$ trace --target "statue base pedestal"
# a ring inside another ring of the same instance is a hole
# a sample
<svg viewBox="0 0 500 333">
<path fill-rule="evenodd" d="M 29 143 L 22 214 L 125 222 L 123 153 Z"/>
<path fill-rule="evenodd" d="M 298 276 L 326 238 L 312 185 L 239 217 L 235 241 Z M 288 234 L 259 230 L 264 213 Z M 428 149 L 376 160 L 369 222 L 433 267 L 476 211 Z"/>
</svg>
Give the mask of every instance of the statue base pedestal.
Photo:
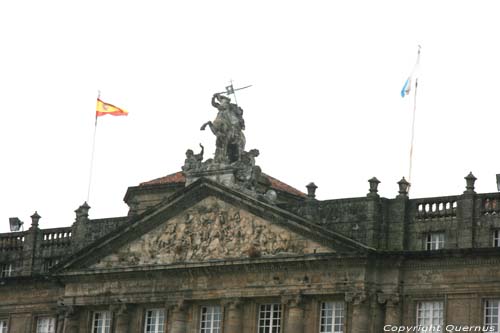
<svg viewBox="0 0 500 333">
<path fill-rule="evenodd" d="M 207 163 L 198 168 L 183 172 L 185 173 L 186 179 L 185 185 L 188 186 L 201 178 L 206 178 L 223 185 L 229 188 L 234 189 L 255 198 L 255 199 L 267 202 L 273 204 L 276 200 L 276 192 L 270 188 L 269 180 L 261 185 L 261 191 L 258 192 L 256 188 L 251 188 L 245 187 L 245 184 L 238 180 L 235 175 L 238 170 L 237 166 L 220 163 Z"/>
<path fill-rule="evenodd" d="M 223 165 L 218 165 L 217 168 L 212 169 L 200 170 L 192 170 L 185 173 L 186 177 L 186 187 L 200 178 L 207 178 L 231 188 L 234 188 L 236 185 L 236 181 L 234 176 L 235 168 L 231 166 Z"/>
</svg>

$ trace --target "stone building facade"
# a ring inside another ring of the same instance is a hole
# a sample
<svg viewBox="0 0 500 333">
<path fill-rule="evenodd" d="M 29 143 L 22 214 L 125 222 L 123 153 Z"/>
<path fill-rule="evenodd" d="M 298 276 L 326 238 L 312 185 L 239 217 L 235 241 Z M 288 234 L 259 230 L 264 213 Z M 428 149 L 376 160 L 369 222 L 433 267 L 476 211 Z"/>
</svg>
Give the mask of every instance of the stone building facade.
<svg viewBox="0 0 500 333">
<path fill-rule="evenodd" d="M 370 178 L 368 194 L 357 198 L 315 200 L 315 184 L 308 184 L 307 195 L 262 172 L 255 162 L 258 150 L 245 151 L 243 131 L 242 111 L 222 97 L 214 95 L 213 104 L 218 110 L 218 117 L 209 126 L 217 137 L 216 157 L 203 162 L 203 151 L 197 155 L 188 150 L 182 171 L 128 188 L 124 199 L 130 208 L 127 216 L 99 219 L 89 218 L 90 207 L 85 203 L 77 209 L 74 223 L 69 227 L 40 229 L 40 216 L 34 212 L 29 230 L 0 234 L 0 333 L 50 332 L 65 333 L 89 332 L 250 333 L 282 332 L 286 333 L 416 331 L 497 331 L 500 312 L 500 193 L 477 194 L 474 190 L 475 176 L 468 174 L 464 193 L 452 196 L 414 199 L 408 197 L 409 184 L 403 179 L 398 183 L 399 193 L 393 198 L 382 198 L 377 194 L 378 179 Z M 222 126 L 224 113 L 234 113 L 227 126 Z"/>
</svg>

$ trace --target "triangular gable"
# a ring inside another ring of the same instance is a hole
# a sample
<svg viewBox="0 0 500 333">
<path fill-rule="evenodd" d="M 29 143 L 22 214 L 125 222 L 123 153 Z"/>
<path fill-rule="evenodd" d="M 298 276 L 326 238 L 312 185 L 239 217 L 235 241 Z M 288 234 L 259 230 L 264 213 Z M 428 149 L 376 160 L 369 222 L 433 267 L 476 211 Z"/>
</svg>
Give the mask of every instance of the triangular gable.
<svg viewBox="0 0 500 333">
<path fill-rule="evenodd" d="M 186 262 L 197 262 L 216 259 L 239 258 L 243 256 L 249 258 L 285 255 L 289 254 L 300 255 L 312 253 L 365 252 L 374 250 L 363 244 L 319 226 L 280 208 L 266 203 L 207 179 L 202 178 L 168 198 L 164 202 L 136 217 L 130 222 L 86 247 L 55 267 L 53 272 L 90 270 L 108 267 L 125 267 Z M 210 234 L 214 230 L 210 226 L 216 223 L 220 229 L 225 222 L 231 230 L 225 231 L 217 237 Z M 221 225 L 221 215 L 225 221 Z"/>
<path fill-rule="evenodd" d="M 245 210 L 214 197 L 210 196 L 128 244 L 119 248 L 115 253 L 105 256 L 90 268 L 111 268 L 150 265 L 163 265 L 167 264 L 201 262 L 209 260 L 250 258 L 289 255 L 299 255 L 317 253 L 334 253 L 334 250 L 284 228 L 273 224 Z"/>
</svg>

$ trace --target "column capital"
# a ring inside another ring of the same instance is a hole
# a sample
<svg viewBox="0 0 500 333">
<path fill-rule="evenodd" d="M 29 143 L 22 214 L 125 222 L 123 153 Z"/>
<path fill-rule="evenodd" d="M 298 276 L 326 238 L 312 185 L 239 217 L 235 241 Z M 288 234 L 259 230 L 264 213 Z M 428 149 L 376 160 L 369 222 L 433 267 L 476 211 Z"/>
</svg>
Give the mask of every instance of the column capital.
<svg viewBox="0 0 500 333">
<path fill-rule="evenodd" d="M 296 294 L 292 294 L 282 295 L 281 300 L 281 302 L 289 307 L 301 307 L 303 302 L 303 297 L 300 292 Z"/>
<path fill-rule="evenodd" d="M 377 296 L 377 300 L 379 304 L 385 304 L 388 306 L 393 306 L 397 305 L 400 301 L 400 297 L 399 293 L 378 293 Z"/>
<path fill-rule="evenodd" d="M 59 317 L 60 316 L 66 318 L 70 318 L 74 316 L 76 312 L 75 306 L 71 305 L 65 305 L 61 303 L 58 303 L 56 311 Z"/>
<path fill-rule="evenodd" d="M 381 293 L 377 295 L 378 298 L 382 297 L 383 301 L 384 300 L 386 301 L 384 303 L 388 306 L 394 306 L 398 305 L 401 299 L 401 295 L 400 297 L 399 293 L 385 294 Z"/>
<path fill-rule="evenodd" d="M 130 310 L 131 305 L 126 303 L 123 303 L 119 303 L 110 304 L 109 307 L 109 311 L 114 313 L 118 316 L 120 316 L 127 315 L 129 310 Z"/>
<path fill-rule="evenodd" d="M 241 307 L 244 301 L 242 298 L 238 298 L 237 297 L 233 298 L 226 298 L 221 301 L 221 304 L 225 307 L 232 310 L 233 309 L 237 309 Z"/>
<path fill-rule="evenodd" d="M 346 302 L 350 302 L 356 304 L 356 305 L 364 303 L 368 298 L 365 292 L 346 292 L 345 295 L 345 300 Z"/>
<path fill-rule="evenodd" d="M 188 302 L 184 299 L 178 299 L 176 300 L 171 300 L 166 302 L 165 305 L 166 308 L 171 310 L 174 311 L 178 311 L 182 312 L 188 309 Z"/>
</svg>

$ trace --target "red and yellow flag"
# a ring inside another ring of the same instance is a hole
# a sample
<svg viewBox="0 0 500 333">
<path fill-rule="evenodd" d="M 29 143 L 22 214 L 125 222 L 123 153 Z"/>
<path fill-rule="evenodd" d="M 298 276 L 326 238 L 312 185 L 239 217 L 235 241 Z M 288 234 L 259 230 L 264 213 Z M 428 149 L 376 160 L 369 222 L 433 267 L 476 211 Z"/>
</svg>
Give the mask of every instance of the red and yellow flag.
<svg viewBox="0 0 500 333">
<path fill-rule="evenodd" d="M 97 100 L 96 113 L 96 117 L 102 116 L 107 114 L 115 116 L 127 116 L 129 112 L 125 110 L 117 107 L 111 104 L 103 102 L 103 101 L 98 98 Z"/>
</svg>

